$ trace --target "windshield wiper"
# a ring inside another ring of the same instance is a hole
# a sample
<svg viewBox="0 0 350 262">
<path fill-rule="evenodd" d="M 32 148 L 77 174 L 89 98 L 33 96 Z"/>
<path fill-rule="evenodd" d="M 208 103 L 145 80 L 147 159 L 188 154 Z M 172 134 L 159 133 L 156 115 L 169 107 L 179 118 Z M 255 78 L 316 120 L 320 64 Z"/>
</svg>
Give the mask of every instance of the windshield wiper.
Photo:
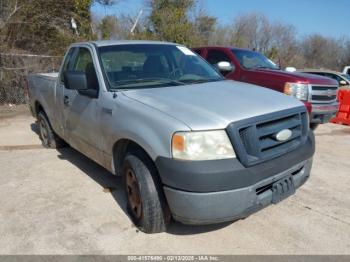
<svg viewBox="0 0 350 262">
<path fill-rule="evenodd" d="M 219 79 L 194 79 L 182 80 L 182 82 L 186 83 L 195 84 L 200 83 L 213 82 L 223 80 L 225 79 L 217 78 Z"/>
<path fill-rule="evenodd" d="M 129 86 L 134 84 L 154 82 L 155 85 L 160 84 L 164 84 L 181 85 L 185 85 L 185 83 L 183 82 L 165 78 L 145 78 L 143 79 L 138 79 L 126 80 L 118 81 L 115 85 L 115 87 L 116 89 L 122 87 Z M 147 86 L 139 86 L 142 87 L 147 87 L 150 85 L 145 85 Z"/>
</svg>

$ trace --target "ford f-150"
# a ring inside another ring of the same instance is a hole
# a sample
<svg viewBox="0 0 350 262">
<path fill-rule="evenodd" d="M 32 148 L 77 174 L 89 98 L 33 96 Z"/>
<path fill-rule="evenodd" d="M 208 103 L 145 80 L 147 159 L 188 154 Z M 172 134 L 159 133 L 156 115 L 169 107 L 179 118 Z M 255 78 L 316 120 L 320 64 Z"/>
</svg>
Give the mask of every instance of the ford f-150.
<svg viewBox="0 0 350 262">
<path fill-rule="evenodd" d="M 68 144 L 115 174 L 123 177 L 128 209 L 133 222 L 144 232 L 151 233 L 164 231 L 172 218 L 186 224 L 207 224 L 240 219 L 270 204 L 278 202 L 294 193 L 309 177 L 314 153 L 314 134 L 309 130 L 307 109 L 299 100 L 274 91 L 249 84 L 227 80 L 203 59 L 184 46 L 172 43 L 145 41 L 98 41 L 72 44 L 69 48 L 62 63 L 59 73 L 33 74 L 29 76 L 29 87 L 30 107 L 39 124 L 41 141 L 45 147 L 55 148 Z"/>
</svg>

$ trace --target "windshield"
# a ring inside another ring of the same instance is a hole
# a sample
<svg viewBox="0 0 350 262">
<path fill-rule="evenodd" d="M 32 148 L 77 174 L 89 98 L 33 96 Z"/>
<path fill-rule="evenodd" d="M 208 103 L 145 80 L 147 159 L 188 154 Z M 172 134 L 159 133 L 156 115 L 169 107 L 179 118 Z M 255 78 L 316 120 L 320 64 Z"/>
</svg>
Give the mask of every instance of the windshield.
<svg viewBox="0 0 350 262">
<path fill-rule="evenodd" d="M 268 69 L 278 70 L 279 68 L 276 64 L 266 57 L 260 53 L 247 50 L 239 50 L 233 49 L 231 50 L 236 57 L 238 59 L 241 66 L 247 69 L 255 69 L 259 68 Z"/>
<path fill-rule="evenodd" d="M 103 70 L 109 85 L 109 89 L 132 89 L 141 88 L 162 87 L 171 85 L 174 86 L 187 84 L 222 80 L 224 78 L 211 67 L 208 63 L 188 49 L 182 46 L 169 45 L 163 44 L 131 44 L 129 45 L 119 45 L 100 47 L 99 53 Z"/>
</svg>

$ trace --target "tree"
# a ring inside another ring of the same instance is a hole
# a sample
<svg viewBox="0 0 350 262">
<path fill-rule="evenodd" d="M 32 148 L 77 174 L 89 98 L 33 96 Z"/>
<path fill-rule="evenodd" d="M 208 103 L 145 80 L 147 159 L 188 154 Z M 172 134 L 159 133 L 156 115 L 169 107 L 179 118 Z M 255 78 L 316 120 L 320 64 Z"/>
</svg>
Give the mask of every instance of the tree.
<svg viewBox="0 0 350 262">
<path fill-rule="evenodd" d="M 160 40 L 168 41 L 173 42 L 189 45 L 192 43 L 192 25 L 188 18 L 188 13 L 190 9 L 194 6 L 194 0 L 151 0 L 149 4 L 151 9 L 151 13 L 149 17 L 149 32 L 156 38 Z"/>
<path fill-rule="evenodd" d="M 251 13 L 236 17 L 232 25 L 230 26 L 219 26 L 214 34 L 214 43 L 219 44 L 228 45 L 255 50 L 264 54 L 276 62 L 280 62 L 283 66 L 288 65 L 291 63 L 297 63 L 299 64 L 303 61 L 300 59 L 298 45 L 296 38 L 296 31 L 293 26 L 281 23 L 271 22 L 269 20 L 265 15 L 257 13 Z"/>
<path fill-rule="evenodd" d="M 314 34 L 306 37 L 301 43 L 301 47 L 302 53 L 305 58 L 307 67 L 318 68 L 325 68 L 329 69 L 340 70 L 342 59 L 342 54 L 344 51 L 341 42 L 336 40 L 332 38 L 328 38 L 318 34 Z"/>
<path fill-rule="evenodd" d="M 17 0 L 13 1 L 7 0 L 2 0 L 0 3 L 0 30 L 6 26 L 11 18 L 14 16 L 21 7 L 18 5 L 18 1 Z"/>
<path fill-rule="evenodd" d="M 52 54 L 61 54 L 65 51 L 66 46 L 72 42 L 84 39 L 89 39 L 92 37 L 90 21 L 90 7 L 93 0 L 64 0 L 60 1 L 52 0 L 17 0 L 17 11 L 12 14 L 3 25 L 1 32 L 2 39 L 10 50 L 13 48 L 27 50 L 31 52 L 36 52 Z M 76 36 L 72 30 L 70 22 L 73 17 L 78 26 L 79 36 Z"/>
<path fill-rule="evenodd" d="M 100 38 L 103 39 L 111 39 L 112 37 L 112 36 L 117 29 L 117 18 L 113 16 L 105 16 L 101 21 L 98 26 L 99 34 L 100 32 Z"/>
<path fill-rule="evenodd" d="M 194 21 L 193 28 L 193 36 L 195 39 L 193 42 L 194 45 L 208 45 L 213 32 L 214 32 L 216 24 L 216 18 L 208 15 L 203 12 L 205 11 L 203 11 L 197 16 L 196 16 Z"/>
</svg>

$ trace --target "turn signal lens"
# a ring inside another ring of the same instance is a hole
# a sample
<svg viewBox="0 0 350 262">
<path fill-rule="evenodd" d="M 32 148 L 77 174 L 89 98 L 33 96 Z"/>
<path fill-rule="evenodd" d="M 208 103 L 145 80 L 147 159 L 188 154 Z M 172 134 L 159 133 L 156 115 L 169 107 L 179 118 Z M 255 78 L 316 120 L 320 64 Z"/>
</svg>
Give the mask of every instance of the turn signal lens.
<svg viewBox="0 0 350 262">
<path fill-rule="evenodd" d="M 183 151 L 185 146 L 185 141 L 184 136 L 183 136 L 176 134 L 173 137 L 172 143 L 173 145 L 173 149 L 180 151 Z"/>
</svg>

